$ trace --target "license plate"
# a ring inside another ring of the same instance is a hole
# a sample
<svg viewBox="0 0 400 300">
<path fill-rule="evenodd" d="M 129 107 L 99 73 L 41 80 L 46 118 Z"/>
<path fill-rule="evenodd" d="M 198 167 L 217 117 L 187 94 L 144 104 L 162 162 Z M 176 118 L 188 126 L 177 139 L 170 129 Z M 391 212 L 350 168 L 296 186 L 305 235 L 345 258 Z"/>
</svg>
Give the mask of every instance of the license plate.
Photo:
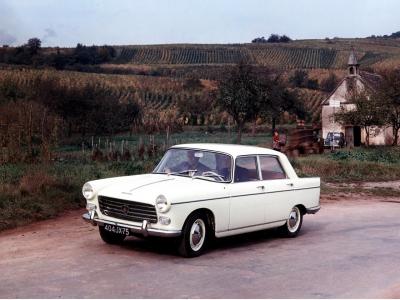
<svg viewBox="0 0 400 300">
<path fill-rule="evenodd" d="M 105 224 L 104 227 L 105 230 L 114 233 L 128 236 L 129 234 L 129 229 L 127 228 L 122 227 L 114 225 L 109 224 Z"/>
</svg>

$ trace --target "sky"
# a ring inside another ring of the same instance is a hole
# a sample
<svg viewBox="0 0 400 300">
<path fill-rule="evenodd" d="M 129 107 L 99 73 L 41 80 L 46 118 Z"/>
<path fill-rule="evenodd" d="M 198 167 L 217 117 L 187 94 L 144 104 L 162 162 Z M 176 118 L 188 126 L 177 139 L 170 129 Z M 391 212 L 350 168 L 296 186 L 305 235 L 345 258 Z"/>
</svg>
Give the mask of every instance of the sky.
<svg viewBox="0 0 400 300">
<path fill-rule="evenodd" d="M 285 34 L 294 39 L 303 39 L 332 37 L 365 37 L 373 34 L 378 35 L 389 34 L 400 30 L 400 1 L 395 0 L 217 0 L 72 0 L 0 0 L 0 44 L 21 45 L 30 38 L 37 37 L 42 40 L 42 46 L 74 47 L 78 43 L 90 45 L 166 44 L 177 43 L 248 43 L 255 37 L 268 36 L 272 33 Z"/>
</svg>

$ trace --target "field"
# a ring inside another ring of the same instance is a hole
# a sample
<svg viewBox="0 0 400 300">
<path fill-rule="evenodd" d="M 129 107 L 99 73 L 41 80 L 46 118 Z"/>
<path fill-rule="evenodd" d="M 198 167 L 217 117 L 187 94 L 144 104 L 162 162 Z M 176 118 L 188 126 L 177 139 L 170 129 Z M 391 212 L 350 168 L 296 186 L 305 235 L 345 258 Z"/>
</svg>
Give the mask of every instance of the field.
<svg viewBox="0 0 400 300">
<path fill-rule="evenodd" d="M 300 68 L 313 69 L 342 69 L 346 67 L 347 61 L 351 48 L 354 47 L 360 63 L 365 67 L 373 67 L 387 61 L 400 59 L 400 41 L 391 39 L 332 39 L 328 40 L 297 40 L 290 43 L 280 44 L 228 44 L 224 45 L 190 44 L 139 46 L 116 46 L 117 52 L 115 63 L 119 64 L 175 66 L 184 65 L 214 65 L 235 64 L 243 60 L 256 65 L 266 66 L 276 69 L 296 69 Z"/>
<path fill-rule="evenodd" d="M 191 93 L 183 89 L 184 81 L 179 79 L 162 77 L 155 77 L 143 76 L 98 74 L 67 71 L 45 70 L 38 70 L 28 69 L 26 70 L 0 70 L 0 81 L 7 79 L 12 80 L 15 84 L 23 89 L 29 89 L 34 83 L 37 78 L 50 78 L 59 80 L 66 87 L 82 86 L 85 83 L 92 83 L 108 91 L 109 94 L 117 99 L 121 102 L 136 101 L 148 109 L 165 109 L 174 105 L 179 98 L 190 97 Z M 204 85 L 210 85 L 206 80 Z"/>
<path fill-rule="evenodd" d="M 184 87 L 185 79 L 170 77 L 158 77 L 138 75 L 121 75 L 90 73 L 86 73 L 71 71 L 43 70 L 25 69 L 27 70 L 0 70 L 0 83 L 11 80 L 19 89 L 26 90 L 31 90 L 38 78 L 50 78 L 58 80 L 67 88 L 78 87 L 88 83 L 94 84 L 122 103 L 135 102 L 139 103 L 143 108 L 145 112 L 154 111 L 160 112 L 170 109 L 176 109 L 177 102 L 196 97 L 204 97 L 216 87 L 216 82 L 204 79 L 200 80 L 203 86 L 200 90 L 189 90 Z M 312 90 L 301 88 L 298 94 L 303 101 L 310 112 L 313 121 L 318 120 L 321 112 L 321 102 L 326 98 L 326 93 L 316 90 Z M 328 72 L 319 72 L 315 69 L 311 77 L 322 78 L 328 77 Z M 218 125 L 222 116 L 214 116 L 213 120 L 208 121 L 214 125 Z"/>
</svg>

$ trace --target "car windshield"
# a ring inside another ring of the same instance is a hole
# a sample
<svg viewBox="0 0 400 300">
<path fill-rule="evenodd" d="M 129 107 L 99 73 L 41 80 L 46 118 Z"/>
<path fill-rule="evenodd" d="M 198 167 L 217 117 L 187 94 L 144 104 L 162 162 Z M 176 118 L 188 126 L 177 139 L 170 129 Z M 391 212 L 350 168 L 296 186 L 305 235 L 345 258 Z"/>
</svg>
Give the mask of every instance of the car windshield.
<svg viewBox="0 0 400 300">
<path fill-rule="evenodd" d="M 223 182 L 227 182 L 231 181 L 231 171 L 232 161 L 229 155 L 204 150 L 188 149 L 173 148 L 168 150 L 158 165 L 153 172 L 154 173 L 168 174 L 172 175 L 187 176 L 198 178 L 203 178 Z"/>
</svg>

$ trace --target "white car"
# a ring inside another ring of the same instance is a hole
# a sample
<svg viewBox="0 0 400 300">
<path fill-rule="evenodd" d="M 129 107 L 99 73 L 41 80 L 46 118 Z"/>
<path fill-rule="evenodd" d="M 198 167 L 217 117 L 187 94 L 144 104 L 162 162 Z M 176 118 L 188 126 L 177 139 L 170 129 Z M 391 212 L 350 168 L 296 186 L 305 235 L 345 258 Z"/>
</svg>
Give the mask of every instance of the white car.
<svg viewBox="0 0 400 300">
<path fill-rule="evenodd" d="M 147 174 L 104 179 L 87 182 L 83 187 L 83 194 L 87 201 L 87 213 L 83 216 L 85 220 L 99 226 L 100 236 L 107 243 L 121 243 L 127 235 L 178 237 L 178 249 L 181 255 L 188 257 L 198 256 L 202 253 L 210 239 L 217 238 L 275 227 L 280 227 L 287 236 L 294 237 L 299 233 L 304 215 L 308 213 L 315 214 L 320 208 L 320 178 L 299 178 L 285 155 L 279 152 L 264 148 L 250 146 L 217 144 L 184 144 L 171 147 L 151 174 Z"/>
</svg>

